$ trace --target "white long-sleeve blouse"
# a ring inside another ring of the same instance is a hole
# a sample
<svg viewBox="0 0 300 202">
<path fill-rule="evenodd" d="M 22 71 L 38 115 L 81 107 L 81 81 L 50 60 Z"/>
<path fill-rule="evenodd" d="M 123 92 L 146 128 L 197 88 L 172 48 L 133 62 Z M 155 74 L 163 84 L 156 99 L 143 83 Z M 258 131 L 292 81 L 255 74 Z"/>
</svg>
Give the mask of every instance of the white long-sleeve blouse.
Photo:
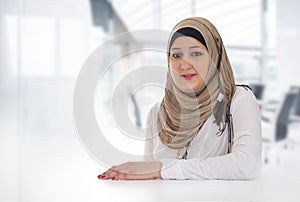
<svg viewBox="0 0 300 202">
<path fill-rule="evenodd" d="M 228 153 L 228 126 L 221 136 L 215 135 L 218 131 L 218 126 L 214 123 L 214 116 L 212 115 L 208 118 L 197 135 L 194 138 L 187 148 L 187 159 L 176 159 L 179 150 L 169 148 L 162 143 L 158 135 L 156 126 L 157 120 L 157 112 L 160 105 L 155 105 L 148 114 L 147 123 L 145 151 L 145 159 L 158 161 L 162 162 L 161 175 L 163 179 L 254 179 L 260 176 L 261 170 L 261 123 L 259 106 L 256 99 L 251 90 L 243 87 L 237 87 L 231 103 L 230 112 L 232 116 L 233 128 L 234 135 L 232 149 L 231 153 Z"/>
</svg>

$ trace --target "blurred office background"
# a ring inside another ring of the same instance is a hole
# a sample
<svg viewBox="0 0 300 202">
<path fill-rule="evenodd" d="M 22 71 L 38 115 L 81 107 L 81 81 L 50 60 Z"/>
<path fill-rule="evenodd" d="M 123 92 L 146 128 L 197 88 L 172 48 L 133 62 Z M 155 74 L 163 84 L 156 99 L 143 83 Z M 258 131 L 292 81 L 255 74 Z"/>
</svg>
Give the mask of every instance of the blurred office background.
<svg viewBox="0 0 300 202">
<path fill-rule="evenodd" d="M 0 147 L 0 200 L 13 202 L 18 201 L 26 202 L 43 201 L 75 201 L 92 200 L 96 198 L 97 181 L 96 176 L 105 169 L 88 155 L 78 139 L 73 119 L 73 92 L 76 78 L 85 61 L 94 50 L 106 41 L 120 33 L 143 29 L 156 29 L 170 31 L 177 22 L 185 17 L 200 16 L 207 18 L 217 27 L 223 39 L 234 70 L 237 82 L 251 85 L 261 105 L 264 144 L 263 159 L 264 170 L 289 168 L 291 164 L 300 166 L 298 159 L 299 154 L 300 112 L 300 87 L 298 61 L 298 45 L 300 45 L 300 2 L 295 0 L 230 0 L 226 1 L 216 0 L 188 0 L 184 1 L 164 0 L 142 0 L 138 1 L 122 0 L 62 0 L 56 1 L 42 0 L 0 0 Z M 143 65 L 151 64 L 155 61 L 162 66 L 166 64 L 162 58 L 157 59 L 156 53 L 141 54 L 136 57 L 123 60 L 106 73 L 102 93 L 112 92 L 120 77 L 133 68 Z M 148 87 L 139 91 L 129 104 L 129 111 L 133 124 L 141 128 L 145 127 L 145 120 L 147 111 L 151 105 L 160 99 L 162 88 Z M 114 51 L 124 50 L 131 43 L 145 48 L 150 41 L 137 40 L 133 39 L 125 43 L 116 44 Z M 143 153 L 143 143 L 135 145 L 125 145 L 124 150 L 135 153 Z M 100 96 L 100 104 L 105 109 L 111 98 L 103 95 L 102 101 Z M 107 120 L 103 112 L 98 118 L 99 122 Z M 91 177 L 95 179 L 94 184 L 90 182 Z"/>
</svg>

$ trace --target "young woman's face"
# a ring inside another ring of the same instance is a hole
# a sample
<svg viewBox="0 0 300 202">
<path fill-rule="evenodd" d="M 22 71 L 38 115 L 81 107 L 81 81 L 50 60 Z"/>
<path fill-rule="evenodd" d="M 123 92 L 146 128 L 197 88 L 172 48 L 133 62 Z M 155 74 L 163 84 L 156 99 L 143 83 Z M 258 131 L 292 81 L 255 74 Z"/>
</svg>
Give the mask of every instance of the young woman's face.
<svg viewBox="0 0 300 202">
<path fill-rule="evenodd" d="M 208 52 L 205 46 L 200 42 L 192 37 L 182 36 L 175 39 L 175 40 L 170 49 L 169 65 L 172 78 L 176 84 L 182 91 L 190 93 L 193 92 L 197 92 L 204 84 L 204 80 L 208 72 L 208 68 L 210 59 Z"/>
</svg>

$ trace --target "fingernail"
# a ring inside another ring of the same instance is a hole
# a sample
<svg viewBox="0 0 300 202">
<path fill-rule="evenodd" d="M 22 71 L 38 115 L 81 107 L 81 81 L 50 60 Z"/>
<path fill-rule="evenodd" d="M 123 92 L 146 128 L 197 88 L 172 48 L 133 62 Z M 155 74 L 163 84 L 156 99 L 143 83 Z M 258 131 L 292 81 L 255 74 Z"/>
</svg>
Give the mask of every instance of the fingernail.
<svg viewBox="0 0 300 202">
<path fill-rule="evenodd" d="M 98 175 L 98 179 L 102 179 L 106 177 L 103 175 Z"/>
<path fill-rule="evenodd" d="M 116 178 L 114 177 L 110 178 L 113 180 L 116 180 Z"/>
</svg>

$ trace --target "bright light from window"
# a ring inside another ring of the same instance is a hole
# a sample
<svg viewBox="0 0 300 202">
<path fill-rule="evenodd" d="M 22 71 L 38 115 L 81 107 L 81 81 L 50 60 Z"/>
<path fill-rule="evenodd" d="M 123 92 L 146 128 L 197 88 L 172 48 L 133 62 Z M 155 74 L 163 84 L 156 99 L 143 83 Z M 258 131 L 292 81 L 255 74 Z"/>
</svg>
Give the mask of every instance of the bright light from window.
<svg viewBox="0 0 300 202">
<path fill-rule="evenodd" d="M 34 77 L 51 76 L 54 74 L 55 70 L 55 22 L 54 18 L 46 17 L 38 17 L 24 16 L 21 21 L 21 70 L 22 76 L 29 77 Z"/>
<path fill-rule="evenodd" d="M 77 75 L 84 61 L 83 57 L 84 47 L 83 25 L 81 20 L 79 19 L 63 19 L 60 21 L 59 32 L 59 42 L 60 46 L 59 50 L 60 72 L 63 75 Z"/>
</svg>

